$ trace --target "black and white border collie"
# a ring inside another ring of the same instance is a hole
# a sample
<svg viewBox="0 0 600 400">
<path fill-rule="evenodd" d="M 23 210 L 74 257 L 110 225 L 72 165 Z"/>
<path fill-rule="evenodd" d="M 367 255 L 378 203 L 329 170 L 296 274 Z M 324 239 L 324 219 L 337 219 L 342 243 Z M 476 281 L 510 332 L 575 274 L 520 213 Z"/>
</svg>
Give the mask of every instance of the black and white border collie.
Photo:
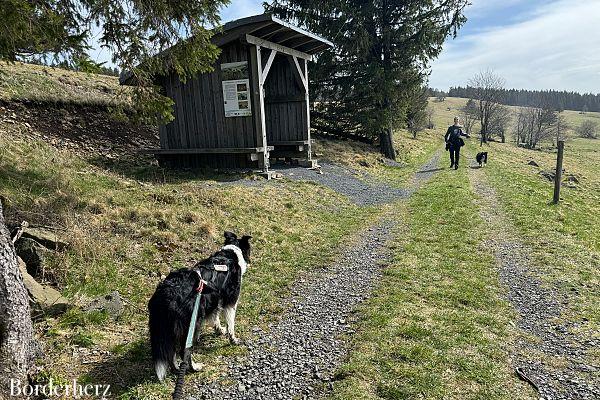
<svg viewBox="0 0 600 400">
<path fill-rule="evenodd" d="M 205 281 L 196 322 L 194 344 L 199 340 L 202 323 L 214 327 L 216 334 L 226 334 L 232 344 L 240 343 L 234 332 L 236 311 L 241 289 L 242 277 L 246 271 L 250 258 L 250 236 L 244 236 L 239 240 L 234 233 L 224 232 L 225 241 L 223 248 L 208 258 L 199 262 L 191 269 L 181 269 L 172 272 L 158 286 L 148 305 L 149 311 L 149 327 L 152 359 L 158 379 L 163 382 L 169 368 L 177 372 L 177 357 L 183 359 L 184 349 L 197 291 L 201 279 Z M 189 360 L 192 370 L 198 371 L 200 366 Z M 225 321 L 226 327 L 221 326 L 220 319 L 221 312 Z"/>
<path fill-rule="evenodd" d="M 476 160 L 480 167 L 483 167 L 484 163 L 485 165 L 487 164 L 488 156 L 488 152 L 481 152 L 476 155 Z"/>
</svg>

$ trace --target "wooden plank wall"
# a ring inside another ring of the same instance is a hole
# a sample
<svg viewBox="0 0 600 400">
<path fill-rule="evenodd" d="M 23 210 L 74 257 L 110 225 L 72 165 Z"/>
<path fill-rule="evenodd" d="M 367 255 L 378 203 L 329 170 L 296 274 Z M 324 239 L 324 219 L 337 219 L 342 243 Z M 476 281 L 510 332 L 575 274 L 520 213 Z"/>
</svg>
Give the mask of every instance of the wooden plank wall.
<svg viewBox="0 0 600 400">
<path fill-rule="evenodd" d="M 307 140 L 307 130 L 306 105 L 304 93 L 304 89 L 300 87 L 293 73 L 292 67 L 284 54 L 277 54 L 265 83 L 265 104 L 267 135 L 267 140 L 269 144 L 279 141 L 290 141 Z"/>
<path fill-rule="evenodd" d="M 225 118 L 220 63 L 248 61 L 250 48 L 240 42 L 233 42 L 223 47 L 221 55 L 212 73 L 202 74 L 184 83 L 175 75 L 171 75 L 165 78 L 164 87 L 166 95 L 175 101 L 174 112 L 175 120 L 165 126 L 160 127 L 161 147 L 166 149 L 205 148 L 233 148 L 256 147 L 256 136 L 254 132 L 254 116 Z M 252 104 L 253 111 L 259 105 Z"/>
</svg>

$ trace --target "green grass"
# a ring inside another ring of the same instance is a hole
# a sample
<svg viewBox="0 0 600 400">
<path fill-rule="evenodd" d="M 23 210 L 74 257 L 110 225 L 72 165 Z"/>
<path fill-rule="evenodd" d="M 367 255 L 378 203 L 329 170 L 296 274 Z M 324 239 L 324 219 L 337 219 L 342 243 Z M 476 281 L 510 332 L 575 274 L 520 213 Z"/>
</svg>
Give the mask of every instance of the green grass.
<svg viewBox="0 0 600 400">
<path fill-rule="evenodd" d="M 566 175 L 575 175 L 580 182 L 573 187 L 563 186 L 560 206 L 551 205 L 553 183 L 540 176 L 539 170 L 553 170 L 556 162 L 556 154 L 548 152 L 536 152 L 518 148 L 512 145 L 493 144 L 489 147 L 491 162 L 485 172 L 490 182 L 497 191 L 502 206 L 518 231 L 533 250 L 532 258 L 537 272 L 547 284 L 558 289 L 570 299 L 565 318 L 580 322 L 580 329 L 595 337 L 600 337 L 600 293 L 597 289 L 600 285 L 600 181 L 598 173 L 600 162 L 600 141 L 576 139 L 566 143 L 564 166 Z M 527 165 L 528 160 L 535 160 L 541 168 Z"/>
<path fill-rule="evenodd" d="M 102 348 L 145 337 L 147 318 L 144 312 L 148 300 L 161 278 L 173 269 L 192 265 L 194 261 L 205 257 L 222 243 L 222 231 L 227 230 L 253 235 L 254 257 L 248 272 L 239 313 L 238 324 L 241 338 L 249 335 L 249 327 L 266 323 L 277 316 L 280 306 L 280 298 L 286 296 L 290 285 L 299 274 L 324 262 L 322 254 L 341 243 L 350 234 L 378 216 L 380 210 L 353 206 L 346 198 L 318 185 L 308 183 L 278 182 L 262 187 L 208 186 L 201 176 L 186 178 L 166 175 L 160 182 L 141 184 L 96 168 L 75 156 L 60 152 L 43 143 L 4 138 L 0 140 L 0 192 L 8 201 L 8 214 L 15 220 L 26 217 L 30 223 L 60 226 L 66 229 L 64 239 L 71 244 L 70 249 L 53 257 L 49 272 L 64 294 L 76 302 L 115 290 L 119 291 L 130 305 L 122 321 L 113 321 L 111 335 L 95 335 L 104 329 L 76 313 L 68 313 L 59 320 L 57 330 L 63 332 L 46 339 L 62 352 L 69 342 L 86 348 L 96 344 Z M 212 364 L 218 355 L 238 351 L 223 342 L 207 358 Z"/>
<path fill-rule="evenodd" d="M 484 237 L 481 222 L 464 167 L 457 172 L 447 170 L 442 172 L 412 197 L 408 204 L 398 204 L 393 213 L 400 225 L 393 250 L 394 257 L 373 297 L 361 307 L 356 336 L 351 339 L 351 352 L 349 360 L 338 372 L 333 399 L 501 399 L 528 398 L 533 396 L 517 379 L 509 368 L 508 351 L 514 335 L 509 323 L 515 317 L 511 307 L 503 298 L 493 257 L 481 244 Z"/>
</svg>

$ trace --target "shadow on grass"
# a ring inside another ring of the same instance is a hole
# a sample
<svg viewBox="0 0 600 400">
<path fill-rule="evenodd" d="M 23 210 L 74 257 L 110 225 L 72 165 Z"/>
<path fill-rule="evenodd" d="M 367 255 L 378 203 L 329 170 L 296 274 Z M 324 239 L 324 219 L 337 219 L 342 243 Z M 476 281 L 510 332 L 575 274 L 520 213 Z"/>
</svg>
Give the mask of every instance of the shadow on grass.
<svg viewBox="0 0 600 400">
<path fill-rule="evenodd" d="M 416 173 L 419 174 L 432 173 L 445 170 L 443 169 L 445 168 L 432 168 L 434 169 L 429 169 L 417 171 Z"/>
<path fill-rule="evenodd" d="M 97 364 L 86 374 L 86 378 L 91 382 L 95 384 L 111 384 L 111 394 L 116 397 L 129 391 L 136 386 L 158 382 L 154 372 L 150 355 L 150 349 L 148 341 L 144 339 L 140 339 L 136 341 L 125 345 L 116 347 L 111 354 L 101 362 Z"/>
<path fill-rule="evenodd" d="M 157 184 L 174 184 L 192 181 L 213 181 L 227 183 L 241 182 L 247 180 L 255 175 L 250 168 L 242 169 L 221 169 L 199 168 L 194 169 L 188 168 L 172 168 L 162 167 L 158 165 L 152 156 L 146 155 L 132 155 L 116 158 L 109 158 L 101 156 L 90 157 L 86 161 L 95 166 L 113 173 L 132 179 L 143 182 Z"/>
<path fill-rule="evenodd" d="M 130 399 L 144 398 L 151 393 L 167 393 L 173 390 L 169 383 L 169 379 L 175 379 L 172 373 L 168 374 L 166 383 L 160 383 L 156 376 L 152 362 L 149 342 L 145 339 L 139 339 L 130 343 L 116 347 L 109 356 L 104 359 L 85 374 L 85 381 L 95 384 L 111 384 L 111 398 Z M 194 359 L 203 362 L 213 360 L 218 356 L 225 356 L 237 354 L 237 347 L 231 346 L 222 338 L 210 333 L 204 333 L 202 337 L 200 344 L 196 345 L 192 353 L 196 355 Z M 199 375 L 206 372 L 195 373 L 188 371 L 188 376 Z"/>
</svg>

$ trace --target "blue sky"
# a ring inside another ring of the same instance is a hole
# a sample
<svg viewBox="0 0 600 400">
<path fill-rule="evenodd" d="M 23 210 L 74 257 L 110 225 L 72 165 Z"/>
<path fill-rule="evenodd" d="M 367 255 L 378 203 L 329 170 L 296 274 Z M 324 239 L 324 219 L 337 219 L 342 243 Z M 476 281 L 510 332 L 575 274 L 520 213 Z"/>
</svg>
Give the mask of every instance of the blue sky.
<svg viewBox="0 0 600 400">
<path fill-rule="evenodd" d="M 431 64 L 430 86 L 446 90 L 451 86 L 466 85 L 470 77 L 482 70 L 492 69 L 506 80 L 506 86 L 513 88 L 574 90 L 581 92 L 600 93 L 600 0 L 471 0 L 472 4 L 467 10 L 468 21 L 455 39 L 448 39 L 440 57 Z M 262 0 L 232 0 L 229 6 L 222 13 L 223 22 L 262 12 Z M 110 57 L 106 51 L 98 50 L 91 55 L 99 61 L 105 61 Z"/>
</svg>

